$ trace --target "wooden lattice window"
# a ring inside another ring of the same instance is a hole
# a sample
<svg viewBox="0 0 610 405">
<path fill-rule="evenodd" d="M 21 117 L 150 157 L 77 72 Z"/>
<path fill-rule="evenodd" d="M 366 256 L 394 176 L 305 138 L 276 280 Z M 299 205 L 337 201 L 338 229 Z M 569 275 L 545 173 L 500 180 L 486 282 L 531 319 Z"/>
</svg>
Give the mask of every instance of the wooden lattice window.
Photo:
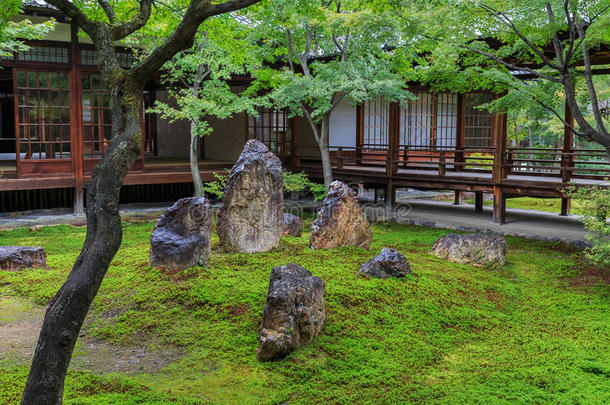
<svg viewBox="0 0 610 405">
<path fill-rule="evenodd" d="M 18 60 L 28 62 L 35 62 L 59 64 L 69 64 L 69 51 L 67 47 L 38 46 L 33 46 L 26 51 L 17 55 Z"/>
<path fill-rule="evenodd" d="M 83 147 L 84 157 L 88 158 L 99 157 L 104 153 L 108 146 L 112 135 L 110 100 L 109 94 L 104 88 L 100 74 L 82 74 L 82 115 Z"/>
<path fill-rule="evenodd" d="M 407 149 L 450 149 L 456 146 L 457 122 L 457 95 L 449 93 L 430 93 L 426 91 L 414 91 L 413 95 L 417 98 L 401 106 L 400 113 L 400 145 Z"/>
<path fill-rule="evenodd" d="M 464 115 L 464 143 L 465 147 L 493 147 L 493 118 L 492 114 L 489 110 L 478 108 L 481 105 L 491 102 L 494 95 L 486 93 L 469 93 L 464 95 L 465 112 Z"/>
<path fill-rule="evenodd" d="M 381 98 L 376 100 L 371 100 L 364 103 L 363 108 L 363 133 L 362 146 L 367 149 L 385 149 L 388 145 L 389 123 L 389 104 Z"/>
<path fill-rule="evenodd" d="M 94 50 L 90 49 L 81 49 L 81 58 L 80 63 L 84 66 L 98 66 L 98 52 Z M 133 53 L 125 51 L 118 51 L 116 52 L 120 67 L 125 69 L 129 69 L 135 61 L 135 57 Z"/>
<path fill-rule="evenodd" d="M 71 125 L 71 112 L 68 72 L 44 72 L 20 70 L 16 72 L 17 84 L 18 136 L 21 159 L 69 159 L 71 143 L 70 131 Z"/>
<path fill-rule="evenodd" d="M 286 111 L 277 111 L 266 108 L 259 110 L 258 117 L 248 116 L 248 139 L 257 139 L 266 145 L 270 151 L 282 158 L 291 155 L 292 135 L 290 120 Z"/>
</svg>

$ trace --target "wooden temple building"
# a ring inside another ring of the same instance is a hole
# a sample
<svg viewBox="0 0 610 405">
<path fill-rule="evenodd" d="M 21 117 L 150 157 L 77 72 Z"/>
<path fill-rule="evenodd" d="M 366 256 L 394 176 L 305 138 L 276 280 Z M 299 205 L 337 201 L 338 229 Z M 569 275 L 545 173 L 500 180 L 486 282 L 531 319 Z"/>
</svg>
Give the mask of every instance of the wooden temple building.
<svg viewBox="0 0 610 405">
<path fill-rule="evenodd" d="M 507 143 L 507 117 L 476 108 L 494 98 L 492 93 L 479 92 L 462 94 L 432 93 L 425 88 L 413 87 L 417 99 L 402 105 L 376 100 L 357 106 L 343 101 L 332 114 L 330 133 L 331 154 L 335 178 L 373 188 L 385 188 L 389 203 L 393 202 L 396 189 L 404 187 L 435 190 L 454 190 L 458 201 L 463 191 L 476 192 L 475 210 L 482 210 L 483 192 L 494 195 L 493 222 L 504 223 L 506 198 L 522 196 L 562 198 L 562 214 L 569 214 L 569 201 L 561 191 L 568 183 L 580 186 L 607 185 L 610 168 L 604 149 L 575 149 L 572 132 L 566 126 L 562 147 L 537 149 Z M 79 212 L 85 203 L 83 188 L 109 142 L 111 121 L 107 94 L 103 88 L 97 66 L 96 52 L 86 37 L 79 35 L 77 27 L 42 0 L 29 1 L 25 10 L 33 22 L 53 16 L 58 22 L 54 31 L 43 41 L 31 42 L 29 51 L 0 59 L 0 211 L 72 205 Z M 213 179 L 213 173 L 232 166 L 247 139 L 258 138 L 281 158 L 286 167 L 320 178 L 322 173 L 317 145 L 307 122 L 301 118 L 290 119 L 283 111 L 261 110 L 257 117 L 238 114 L 227 120 L 212 120 L 213 134 L 202 140 L 200 169 L 204 181 Z M 144 112 L 156 100 L 167 100 L 168 92 L 154 80 L 147 87 L 142 108 L 143 152 L 125 180 L 125 189 L 150 199 L 161 190 L 158 186 L 177 186 L 181 190 L 192 190 L 189 163 L 189 126 L 187 122 L 170 124 L 166 119 Z M 610 64 L 610 49 L 595 50 L 596 64 Z M 133 54 L 118 46 L 116 50 L 126 68 L 133 62 Z M 248 78 L 236 78 L 231 84 L 237 92 L 248 84 Z M 566 108 L 567 121 L 574 120 Z M 607 74 L 609 69 L 599 69 L 599 74 Z M 175 194 L 164 201 L 181 197 Z"/>
</svg>

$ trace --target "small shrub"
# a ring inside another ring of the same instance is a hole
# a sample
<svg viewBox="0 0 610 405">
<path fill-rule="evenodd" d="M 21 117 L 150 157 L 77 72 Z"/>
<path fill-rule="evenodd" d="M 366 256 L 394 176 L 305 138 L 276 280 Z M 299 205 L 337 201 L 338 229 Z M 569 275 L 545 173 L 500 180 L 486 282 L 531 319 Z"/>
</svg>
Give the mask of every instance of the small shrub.
<svg viewBox="0 0 610 405">
<path fill-rule="evenodd" d="M 326 196 L 326 190 L 324 185 L 311 181 L 304 172 L 296 173 L 284 170 L 283 173 L 283 188 L 285 192 L 293 193 L 310 192 L 313 196 L 315 201 L 320 201 Z M 226 169 L 226 174 L 213 173 L 216 180 L 205 183 L 203 188 L 205 193 L 213 196 L 217 199 L 222 199 L 227 181 L 230 175 L 230 169 Z"/>
<path fill-rule="evenodd" d="M 603 189 L 600 187 L 596 186 L 588 188 L 580 188 L 570 187 L 565 190 L 566 194 L 579 203 L 581 212 L 583 217 L 583 223 L 588 232 L 587 239 L 592 243 L 592 247 L 587 250 L 587 257 L 594 263 L 605 267 L 610 265 L 610 223 L 608 223 L 608 216 L 610 213 L 610 189 Z"/>
</svg>

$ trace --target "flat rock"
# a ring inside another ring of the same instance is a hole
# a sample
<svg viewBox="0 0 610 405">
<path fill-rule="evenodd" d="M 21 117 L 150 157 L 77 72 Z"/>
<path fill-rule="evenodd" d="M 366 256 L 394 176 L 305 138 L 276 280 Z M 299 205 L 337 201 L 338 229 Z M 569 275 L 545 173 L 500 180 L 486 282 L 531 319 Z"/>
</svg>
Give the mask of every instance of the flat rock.
<svg viewBox="0 0 610 405">
<path fill-rule="evenodd" d="M 280 241 L 282 234 L 284 207 L 282 166 L 279 158 L 269 151 L 264 144 L 256 140 L 249 140 L 232 170 L 225 189 L 221 207 L 218 213 L 217 222 L 217 232 L 224 250 L 228 252 L 243 252 L 247 253 L 269 251 L 277 247 Z"/>
<path fill-rule="evenodd" d="M 331 185 L 314 222 L 311 227 L 310 238 L 310 246 L 314 249 L 327 249 L 348 246 L 368 249 L 370 245 L 372 236 L 369 225 L 355 192 L 345 184 L 339 181 L 333 181 Z"/>
<path fill-rule="evenodd" d="M 496 234 L 472 233 L 470 234 L 449 234 L 437 240 L 431 249 L 430 253 L 440 258 L 448 260 L 452 262 L 464 264 L 469 263 L 475 266 L 500 266 L 504 265 L 507 248 L 507 244 L 503 236 Z"/>
<path fill-rule="evenodd" d="M 256 357 L 260 361 L 271 361 L 283 358 L 296 349 L 312 341 L 321 331 L 325 322 L 325 309 L 324 304 L 325 284 L 319 277 L 315 277 L 306 269 L 293 263 L 278 267 L 273 267 L 271 274 L 267 299 L 264 307 L 262 325 Z"/>
<path fill-rule="evenodd" d="M 361 266 L 358 273 L 377 278 L 404 277 L 412 271 L 409 263 L 405 256 L 399 253 L 396 249 L 388 248 L 383 248 L 380 254 Z"/>
<path fill-rule="evenodd" d="M 208 263 L 211 247 L 210 241 L 212 226 L 212 212 L 209 201 L 204 198 L 191 197 L 178 200 L 172 207 L 168 208 L 162 216 L 158 219 L 151 236 L 150 263 L 152 267 L 161 267 L 171 269 L 186 269 L 197 265 L 204 266 Z"/>
<path fill-rule="evenodd" d="M 41 268 L 48 269 L 46 261 L 46 251 L 41 247 L 19 246 L 0 246 L 0 270 L 16 271 L 26 268 Z"/>
<path fill-rule="evenodd" d="M 302 218 L 292 214 L 288 213 L 284 213 L 283 224 L 283 229 L 282 233 L 285 234 L 296 237 L 300 237 L 302 233 L 302 226 L 303 222 Z"/>
</svg>

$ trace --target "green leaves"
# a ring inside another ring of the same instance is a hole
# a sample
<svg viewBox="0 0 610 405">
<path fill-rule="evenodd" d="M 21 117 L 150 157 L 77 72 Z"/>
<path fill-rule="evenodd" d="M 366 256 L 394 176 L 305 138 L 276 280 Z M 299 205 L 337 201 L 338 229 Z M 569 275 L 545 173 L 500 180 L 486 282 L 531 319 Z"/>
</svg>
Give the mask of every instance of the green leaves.
<svg viewBox="0 0 610 405">
<path fill-rule="evenodd" d="M 22 41 L 34 39 L 43 39 L 54 27 L 55 22 L 53 19 L 42 23 L 34 24 L 29 19 L 18 16 L 21 8 L 21 0 L 3 0 L 0 4 L 0 56 L 10 56 L 15 52 L 22 52 L 30 48 Z"/>
</svg>

